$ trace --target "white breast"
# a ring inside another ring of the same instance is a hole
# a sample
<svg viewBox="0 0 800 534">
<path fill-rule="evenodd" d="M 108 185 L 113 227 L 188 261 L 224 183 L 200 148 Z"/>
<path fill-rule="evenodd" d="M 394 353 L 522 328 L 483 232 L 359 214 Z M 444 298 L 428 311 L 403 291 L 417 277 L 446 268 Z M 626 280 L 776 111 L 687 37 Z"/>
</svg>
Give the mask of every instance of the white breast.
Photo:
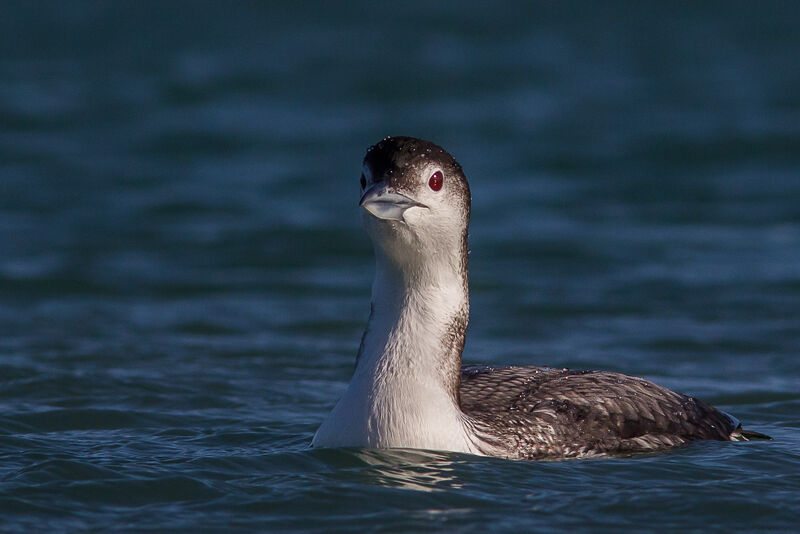
<svg viewBox="0 0 800 534">
<path fill-rule="evenodd" d="M 398 293 L 395 287 L 373 287 L 373 313 L 366 333 L 355 373 L 344 395 L 316 433 L 311 446 L 330 447 L 419 448 L 478 453 L 469 438 L 469 429 L 452 393 L 445 385 L 442 364 L 443 341 L 450 326 L 449 319 L 466 305 L 462 286 L 457 280 L 450 288 L 440 286 L 436 292 L 422 290 Z M 376 285 L 393 285 L 378 275 Z"/>
<path fill-rule="evenodd" d="M 417 448 L 477 453 L 470 442 L 461 412 L 441 389 L 420 384 L 411 388 L 411 382 L 405 381 L 394 388 L 377 386 L 368 379 L 354 377 L 344 395 L 319 428 L 312 442 L 312 446 L 321 447 Z"/>
</svg>

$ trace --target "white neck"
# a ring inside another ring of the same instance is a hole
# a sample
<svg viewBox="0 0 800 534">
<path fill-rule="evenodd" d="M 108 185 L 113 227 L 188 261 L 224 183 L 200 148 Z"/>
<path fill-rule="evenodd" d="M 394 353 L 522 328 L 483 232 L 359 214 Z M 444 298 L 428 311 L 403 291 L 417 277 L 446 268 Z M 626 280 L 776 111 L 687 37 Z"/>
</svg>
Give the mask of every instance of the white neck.
<svg viewBox="0 0 800 534">
<path fill-rule="evenodd" d="M 418 262 L 410 260 L 402 265 L 376 247 L 377 270 L 373 290 L 371 315 L 363 337 L 354 375 L 345 394 L 317 432 L 312 445 L 321 447 L 343 446 L 420 448 L 474 452 L 466 435 L 463 416 L 458 405 L 461 353 L 468 316 L 468 296 L 465 258 L 467 250 L 435 253 Z"/>
</svg>

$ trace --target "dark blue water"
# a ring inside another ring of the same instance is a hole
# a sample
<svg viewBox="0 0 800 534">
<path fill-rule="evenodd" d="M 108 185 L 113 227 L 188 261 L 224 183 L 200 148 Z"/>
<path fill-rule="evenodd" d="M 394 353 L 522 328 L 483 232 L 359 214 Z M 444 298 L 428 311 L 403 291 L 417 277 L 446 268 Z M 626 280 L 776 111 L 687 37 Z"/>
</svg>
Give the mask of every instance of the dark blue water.
<svg viewBox="0 0 800 534">
<path fill-rule="evenodd" d="M 140 531 L 447 531 L 793 530 L 800 513 L 800 35 L 800 9 L 792 4 L 704 3 L 700 6 L 540 3 L 506 8 L 466 4 L 355 5 L 180 2 L 18 2 L 4 5 L 0 29 L 0 530 L 7 532 Z M 641 376 L 709 401 L 776 440 L 762 443 L 699 443 L 662 455 L 610 460 L 528 463 L 437 452 L 307 449 L 314 430 L 345 388 L 368 310 L 373 257 L 356 208 L 361 157 L 366 147 L 387 134 L 427 137 L 446 147 L 462 162 L 472 186 L 471 264 L 472 312 L 465 361 L 608 369 Z"/>
</svg>

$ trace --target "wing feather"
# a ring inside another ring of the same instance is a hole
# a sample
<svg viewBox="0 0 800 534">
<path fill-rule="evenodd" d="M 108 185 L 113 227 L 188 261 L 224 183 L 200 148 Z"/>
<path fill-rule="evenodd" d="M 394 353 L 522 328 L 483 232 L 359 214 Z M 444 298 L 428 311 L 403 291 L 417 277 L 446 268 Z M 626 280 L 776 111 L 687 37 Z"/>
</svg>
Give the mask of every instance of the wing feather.
<svg viewBox="0 0 800 534">
<path fill-rule="evenodd" d="M 596 371 L 577 371 L 539 367 L 505 367 L 469 366 L 462 369 L 462 378 L 459 390 L 461 407 L 478 438 L 477 446 L 485 445 L 487 453 L 526 458 L 613 455 L 655 451 L 702 439 L 729 440 L 739 424 L 736 420 L 700 400 L 671 391 L 646 380 L 617 373 Z"/>
</svg>

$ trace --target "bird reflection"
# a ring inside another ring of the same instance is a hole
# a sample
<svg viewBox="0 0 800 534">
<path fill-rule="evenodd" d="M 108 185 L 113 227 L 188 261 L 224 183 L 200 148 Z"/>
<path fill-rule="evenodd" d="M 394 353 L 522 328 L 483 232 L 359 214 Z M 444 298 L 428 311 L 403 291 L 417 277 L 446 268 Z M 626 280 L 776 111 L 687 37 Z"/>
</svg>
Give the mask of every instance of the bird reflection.
<svg viewBox="0 0 800 534">
<path fill-rule="evenodd" d="M 464 484 L 456 477 L 455 466 L 458 455 L 431 451 L 404 449 L 349 449 L 351 454 L 369 467 L 359 471 L 359 476 L 363 482 L 385 487 L 393 487 L 428 492 L 441 491 L 461 488 Z"/>
</svg>

